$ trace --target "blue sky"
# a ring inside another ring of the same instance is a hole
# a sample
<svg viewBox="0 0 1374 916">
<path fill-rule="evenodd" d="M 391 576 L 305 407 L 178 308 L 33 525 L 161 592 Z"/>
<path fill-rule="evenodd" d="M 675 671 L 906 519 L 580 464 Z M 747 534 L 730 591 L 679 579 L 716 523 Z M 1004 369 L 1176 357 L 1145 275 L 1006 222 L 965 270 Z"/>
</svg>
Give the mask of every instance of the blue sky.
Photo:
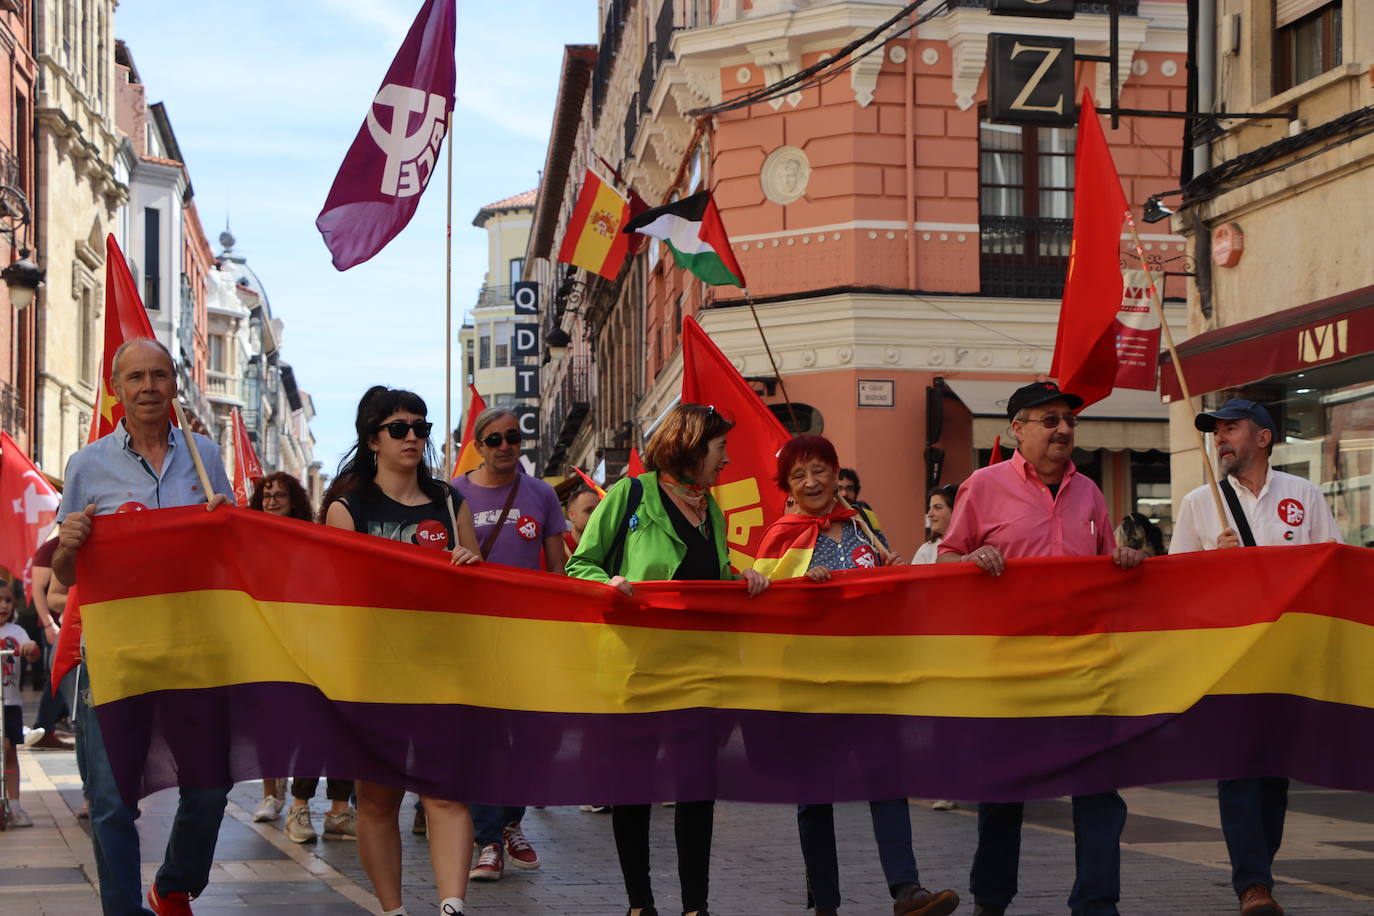
<svg viewBox="0 0 1374 916">
<path fill-rule="evenodd" d="M 282 353 L 315 403 L 316 456 L 329 474 L 354 437 L 352 425 L 358 397 L 372 383 L 411 388 L 427 399 L 431 419 L 442 425 L 444 406 L 444 175 L 437 171 L 410 226 L 375 258 L 344 273 L 334 271 L 314 223 L 340 162 L 422 0 L 242 0 L 228 5 L 166 0 L 123 0 L 115 16 L 116 36 L 127 42 L 152 102 L 164 101 L 189 169 L 205 230 L 215 248 L 228 213 L 241 252 L 263 281 L 276 316 L 287 323 Z M 486 267 L 485 233 L 470 224 L 480 206 L 535 187 L 544 159 L 564 44 L 596 41 L 595 0 L 458 0 L 457 101 L 454 132 L 454 332 L 482 283 Z M 455 424 L 459 385 L 455 346 Z"/>
</svg>

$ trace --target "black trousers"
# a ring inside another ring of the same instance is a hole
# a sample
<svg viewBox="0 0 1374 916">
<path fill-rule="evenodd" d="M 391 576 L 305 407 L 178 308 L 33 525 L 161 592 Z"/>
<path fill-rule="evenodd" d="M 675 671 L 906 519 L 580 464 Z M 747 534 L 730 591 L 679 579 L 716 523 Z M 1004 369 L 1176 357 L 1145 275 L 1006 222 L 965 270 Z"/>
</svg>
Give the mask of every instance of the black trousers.
<svg viewBox="0 0 1374 916">
<path fill-rule="evenodd" d="M 326 795 L 329 801 L 349 801 L 354 793 L 354 784 L 352 780 L 344 780 L 330 778 L 326 779 Z M 313 798 L 317 791 L 319 782 L 319 777 L 299 778 L 292 779 L 291 790 L 294 798 L 307 801 Z"/>
<path fill-rule="evenodd" d="M 706 910 L 709 891 L 709 865 L 713 825 L 714 801 L 679 802 L 674 810 L 676 843 L 683 912 Z M 654 904 L 650 878 L 649 830 L 651 805 L 617 806 L 612 809 L 613 831 L 630 908 L 643 908 Z"/>
</svg>

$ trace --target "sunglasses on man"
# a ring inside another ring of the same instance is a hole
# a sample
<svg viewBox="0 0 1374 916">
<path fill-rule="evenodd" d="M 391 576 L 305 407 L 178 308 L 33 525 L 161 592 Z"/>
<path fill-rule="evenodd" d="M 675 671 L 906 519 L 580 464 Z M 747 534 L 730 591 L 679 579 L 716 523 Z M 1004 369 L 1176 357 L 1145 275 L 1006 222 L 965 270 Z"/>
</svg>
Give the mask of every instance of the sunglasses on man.
<svg viewBox="0 0 1374 916">
<path fill-rule="evenodd" d="M 510 445 L 519 445 L 523 440 L 523 434 L 517 429 L 512 429 L 507 431 L 503 434 L 496 432 L 490 433 L 480 441 L 488 448 L 497 448 L 504 442 Z"/>
<path fill-rule="evenodd" d="M 398 440 L 404 439 L 409 431 L 413 430 L 417 438 L 424 440 L 428 438 L 433 427 L 433 423 L 422 420 L 417 420 L 409 423 L 401 420 L 395 420 L 377 426 L 374 431 L 379 432 L 386 429 L 391 438 Z"/>
</svg>

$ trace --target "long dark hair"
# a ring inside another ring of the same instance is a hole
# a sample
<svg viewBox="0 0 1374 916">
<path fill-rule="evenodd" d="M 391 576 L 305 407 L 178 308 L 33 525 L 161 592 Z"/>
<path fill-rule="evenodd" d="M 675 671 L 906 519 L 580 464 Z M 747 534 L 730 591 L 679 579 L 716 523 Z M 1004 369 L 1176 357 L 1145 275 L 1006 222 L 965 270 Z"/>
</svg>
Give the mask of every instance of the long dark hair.
<svg viewBox="0 0 1374 916">
<path fill-rule="evenodd" d="M 313 517 L 309 497 L 299 480 L 286 472 L 278 471 L 261 478 L 249 502 L 249 509 L 263 511 L 264 498 L 268 486 L 273 483 L 278 483 L 285 489 L 290 509 L 287 516 L 302 520 L 311 521 Z"/>
<path fill-rule="evenodd" d="M 954 484 L 949 484 L 937 487 L 929 492 L 927 500 L 928 506 L 930 498 L 937 496 L 941 497 L 951 511 L 953 511 L 958 490 L 958 486 Z M 935 540 L 933 533 L 927 540 Z"/>
<path fill-rule="evenodd" d="M 322 523 L 332 502 L 355 492 L 364 496 L 378 495 L 380 491 L 375 482 L 377 470 L 376 456 L 368 444 L 369 437 L 376 435 L 377 427 L 389 416 L 399 410 L 427 417 L 427 407 L 422 398 L 412 392 L 378 385 L 369 389 L 359 402 L 355 424 L 357 439 L 340 462 L 337 473 L 322 501 L 319 518 Z M 432 440 L 425 440 L 421 463 L 415 469 L 420 490 L 434 502 L 443 501 L 448 494 L 448 485 L 444 481 L 434 478 L 430 469 L 435 457 Z"/>
</svg>

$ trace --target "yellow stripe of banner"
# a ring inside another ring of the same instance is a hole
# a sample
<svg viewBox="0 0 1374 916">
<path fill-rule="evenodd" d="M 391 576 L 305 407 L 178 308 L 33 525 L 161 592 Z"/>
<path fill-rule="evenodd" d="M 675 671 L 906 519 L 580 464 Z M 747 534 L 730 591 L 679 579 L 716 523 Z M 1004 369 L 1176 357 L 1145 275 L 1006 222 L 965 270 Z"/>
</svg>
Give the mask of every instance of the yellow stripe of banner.
<svg viewBox="0 0 1374 916">
<path fill-rule="evenodd" d="M 603 265 L 617 237 L 626 205 L 625 200 L 618 195 L 612 187 L 598 180 L 598 187 L 587 225 L 583 227 L 573 254 L 572 264 L 597 273 Z"/>
<path fill-rule="evenodd" d="M 1274 623 L 1232 628 L 1044 637 L 949 636 L 851 637 L 662 630 L 588 623 L 538 621 L 401 610 L 258 602 L 241 592 L 209 591 L 107 602 L 82 609 L 98 704 L 160 689 L 205 688 L 270 680 L 313 684 L 334 701 L 462 705 L 556 712 L 613 713 L 707 707 L 827 713 L 876 713 L 965 717 L 1142 715 L 1183 711 L 1206 694 L 1283 693 L 1374 708 L 1374 627 L 1315 615 L 1290 613 Z"/>
</svg>

